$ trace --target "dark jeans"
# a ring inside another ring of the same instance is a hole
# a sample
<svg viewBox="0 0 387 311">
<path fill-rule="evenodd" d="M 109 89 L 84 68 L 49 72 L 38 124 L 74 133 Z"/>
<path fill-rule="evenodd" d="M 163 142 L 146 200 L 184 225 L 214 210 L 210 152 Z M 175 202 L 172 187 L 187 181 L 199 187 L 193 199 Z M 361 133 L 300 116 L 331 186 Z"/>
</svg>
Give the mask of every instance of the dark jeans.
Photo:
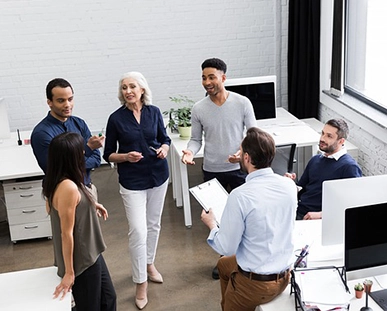
<svg viewBox="0 0 387 311">
<path fill-rule="evenodd" d="M 116 293 L 110 277 L 110 275 L 102 254 L 101 254 L 95 263 L 78 276 L 76 278 L 72 290 L 76 306 L 75 305 L 76 311 L 116 311 Z"/>
<path fill-rule="evenodd" d="M 239 170 L 230 171 L 226 172 L 211 172 L 205 171 L 203 168 L 203 177 L 204 181 L 208 181 L 214 178 L 216 178 L 224 188 L 228 191 L 230 191 L 245 183 L 245 179 L 247 175 L 247 174 L 243 172 L 239 169 Z"/>
</svg>

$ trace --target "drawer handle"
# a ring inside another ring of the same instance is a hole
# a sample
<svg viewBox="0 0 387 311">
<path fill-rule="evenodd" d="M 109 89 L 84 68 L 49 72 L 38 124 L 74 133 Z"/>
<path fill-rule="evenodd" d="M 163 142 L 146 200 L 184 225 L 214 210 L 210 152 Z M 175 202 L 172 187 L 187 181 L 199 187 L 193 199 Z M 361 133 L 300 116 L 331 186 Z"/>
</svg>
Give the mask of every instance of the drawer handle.
<svg viewBox="0 0 387 311">
<path fill-rule="evenodd" d="M 34 213 L 37 211 L 35 210 L 23 210 L 22 213 L 29 214 Z"/>
<path fill-rule="evenodd" d="M 25 198 L 29 197 L 33 197 L 35 195 L 33 194 L 21 194 L 20 197 Z"/>
<path fill-rule="evenodd" d="M 20 186 L 19 189 L 22 190 L 28 190 L 34 188 L 31 186 Z"/>
<path fill-rule="evenodd" d="M 29 226 L 25 226 L 25 229 L 34 229 L 38 228 L 38 225 L 33 225 Z"/>
</svg>

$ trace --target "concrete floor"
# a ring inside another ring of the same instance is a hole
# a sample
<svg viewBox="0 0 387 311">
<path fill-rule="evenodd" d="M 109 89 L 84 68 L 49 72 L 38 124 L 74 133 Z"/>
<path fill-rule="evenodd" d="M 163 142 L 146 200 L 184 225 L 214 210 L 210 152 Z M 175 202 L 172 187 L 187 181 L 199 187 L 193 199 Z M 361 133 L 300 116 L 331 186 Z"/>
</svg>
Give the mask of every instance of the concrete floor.
<svg viewBox="0 0 387 311">
<path fill-rule="evenodd" d="M 161 311 L 202 310 L 220 310 L 220 290 L 219 281 L 212 279 L 211 272 L 219 257 L 205 242 L 209 231 L 200 220 L 201 206 L 191 197 L 193 225 L 191 229 L 187 229 L 184 224 L 183 209 L 176 208 L 172 195 L 172 189 L 170 184 L 167 194 L 163 215 L 161 232 L 155 264 L 163 276 L 164 284 L 149 283 L 148 290 L 149 303 L 145 310 Z M 108 165 L 104 165 L 93 172 L 92 179 L 98 188 L 100 202 L 109 210 L 109 218 L 102 225 L 105 241 L 108 247 L 104 254 L 117 294 L 118 310 L 137 310 L 134 302 L 135 286 L 131 278 L 131 267 L 128 253 L 127 222 L 121 198 L 118 192 L 118 182 L 116 169 L 111 169 Z M 10 240 L 7 221 L 0 221 L 0 273 L 49 266 L 53 266 L 53 256 L 52 241 L 47 239 L 40 239 L 23 241 L 13 244 Z M 203 181 L 199 162 L 193 167 L 189 167 L 190 187 Z"/>
</svg>

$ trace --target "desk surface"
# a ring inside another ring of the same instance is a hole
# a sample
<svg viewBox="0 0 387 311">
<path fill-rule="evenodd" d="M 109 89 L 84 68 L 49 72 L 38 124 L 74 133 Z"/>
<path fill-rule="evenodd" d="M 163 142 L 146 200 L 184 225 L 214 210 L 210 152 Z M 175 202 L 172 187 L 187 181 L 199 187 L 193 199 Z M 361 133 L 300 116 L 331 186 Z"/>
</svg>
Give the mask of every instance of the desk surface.
<svg viewBox="0 0 387 311">
<path fill-rule="evenodd" d="M 22 141 L 23 141 L 23 145 L 19 146 L 17 143 L 18 138 L 16 132 L 11 133 L 11 138 L 3 140 L 0 144 L 1 159 L 0 164 L 0 180 L 6 180 L 27 177 L 31 177 L 40 176 L 44 175 L 37 162 L 33 153 L 32 148 L 30 144 L 24 146 L 24 139 L 29 139 L 30 137 L 31 131 L 24 131 L 19 133 Z"/>
<path fill-rule="evenodd" d="M 55 287 L 59 284 L 61 279 L 57 275 L 57 267 L 47 267 L 45 268 L 33 269 L 0 274 L 0 309 L 3 311 L 12 311 L 19 310 L 40 311 L 44 310 L 49 311 L 67 311 L 71 310 L 71 295 L 69 292 L 63 300 L 53 299 L 53 294 Z"/>
<path fill-rule="evenodd" d="M 272 135 L 276 144 L 276 145 L 292 143 L 296 143 L 298 147 L 314 146 L 317 152 L 317 145 L 320 138 L 320 134 L 318 133 L 308 125 L 302 121 L 298 119 L 283 108 L 276 108 L 276 119 L 271 119 L 257 120 L 257 127 L 258 127 Z"/>
<path fill-rule="evenodd" d="M 17 143 L 18 139 L 16 132 L 12 132 L 10 138 L 2 140 L 0 144 L 1 159 L 0 164 L 0 180 L 6 180 L 29 177 L 43 176 L 44 174 L 37 162 L 30 144 L 24 144 L 24 139 L 30 139 L 31 133 L 33 131 L 21 131 L 20 137 L 23 143 L 20 147 Z M 101 156 L 101 164 L 106 164 L 107 162 L 102 158 L 103 148 L 100 148 Z M 95 136 L 98 133 L 94 133 Z"/>
</svg>

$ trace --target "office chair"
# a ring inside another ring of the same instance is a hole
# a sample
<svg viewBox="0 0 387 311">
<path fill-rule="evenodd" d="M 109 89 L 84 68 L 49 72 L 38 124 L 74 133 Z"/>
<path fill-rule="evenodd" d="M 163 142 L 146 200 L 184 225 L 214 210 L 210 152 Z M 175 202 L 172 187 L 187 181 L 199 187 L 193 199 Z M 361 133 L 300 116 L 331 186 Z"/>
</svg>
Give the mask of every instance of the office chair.
<svg viewBox="0 0 387 311">
<path fill-rule="evenodd" d="M 286 172 L 290 172 L 289 173 L 293 171 L 293 165 L 295 161 L 294 157 L 296 148 L 296 143 L 290 144 L 276 145 L 276 153 L 271 166 L 274 172 L 278 174 L 283 176 Z"/>
</svg>

